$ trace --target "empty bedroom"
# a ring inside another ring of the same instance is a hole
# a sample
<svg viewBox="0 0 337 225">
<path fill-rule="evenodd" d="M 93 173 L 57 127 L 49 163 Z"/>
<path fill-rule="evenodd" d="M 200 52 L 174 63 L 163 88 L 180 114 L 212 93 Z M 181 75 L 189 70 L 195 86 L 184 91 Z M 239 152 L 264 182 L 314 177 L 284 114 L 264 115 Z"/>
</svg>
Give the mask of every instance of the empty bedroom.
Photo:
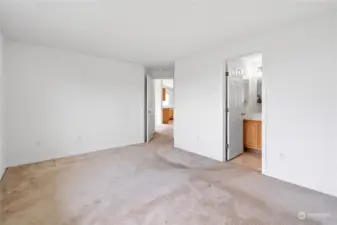
<svg viewBox="0 0 337 225">
<path fill-rule="evenodd" d="M 241 225 L 246 224 L 271 225 L 333 225 L 337 224 L 337 120 L 326 116 L 337 114 L 336 100 L 337 92 L 337 1 L 291 0 L 283 1 L 253 0 L 0 0 L 0 225 Z"/>
</svg>

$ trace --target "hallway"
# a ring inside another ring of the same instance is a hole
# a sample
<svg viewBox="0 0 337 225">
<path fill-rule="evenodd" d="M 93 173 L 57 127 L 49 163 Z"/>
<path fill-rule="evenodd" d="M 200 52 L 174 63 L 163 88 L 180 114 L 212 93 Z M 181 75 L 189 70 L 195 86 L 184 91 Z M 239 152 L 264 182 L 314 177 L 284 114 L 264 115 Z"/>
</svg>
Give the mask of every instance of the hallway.
<svg viewBox="0 0 337 225">
<path fill-rule="evenodd" d="M 231 160 L 230 162 L 241 166 L 244 166 L 253 170 L 257 171 L 261 173 L 262 169 L 262 158 L 261 154 L 254 153 L 245 151 L 245 152 Z"/>
<path fill-rule="evenodd" d="M 335 198 L 261 175 L 246 168 L 229 163 L 218 162 L 177 149 L 172 147 L 172 124 L 160 127 L 158 135 L 149 143 L 123 147 L 71 157 L 47 161 L 40 163 L 9 168 L 0 184 L 1 192 L 0 199 L 2 224 L 7 225 L 41 224 L 48 225 L 106 225 L 110 224 L 127 225 L 162 225 L 166 224 L 177 225 L 189 224 L 194 225 L 253 224 L 295 224 L 336 224 L 337 200 Z M 312 217 L 305 212 L 321 212 L 329 217 Z M 298 218 L 298 212 L 304 212 L 305 217 Z"/>
<path fill-rule="evenodd" d="M 156 127 L 156 134 L 158 135 L 165 136 L 167 140 L 171 140 L 173 143 L 173 124 L 160 124 L 160 125 Z"/>
</svg>

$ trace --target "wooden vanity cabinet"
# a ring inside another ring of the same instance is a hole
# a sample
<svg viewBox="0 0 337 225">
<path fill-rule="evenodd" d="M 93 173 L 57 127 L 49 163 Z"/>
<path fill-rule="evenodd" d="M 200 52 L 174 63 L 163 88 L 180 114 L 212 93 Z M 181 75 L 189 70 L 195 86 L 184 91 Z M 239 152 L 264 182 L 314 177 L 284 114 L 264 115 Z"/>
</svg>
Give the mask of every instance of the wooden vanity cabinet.
<svg viewBox="0 0 337 225">
<path fill-rule="evenodd" d="M 261 151 L 262 147 L 262 125 L 261 121 L 251 120 L 244 120 L 243 125 L 243 131 L 244 147 L 247 148 Z"/>
<path fill-rule="evenodd" d="M 163 124 L 169 124 L 171 119 L 172 121 L 174 117 L 173 112 L 173 108 L 163 108 Z"/>
</svg>

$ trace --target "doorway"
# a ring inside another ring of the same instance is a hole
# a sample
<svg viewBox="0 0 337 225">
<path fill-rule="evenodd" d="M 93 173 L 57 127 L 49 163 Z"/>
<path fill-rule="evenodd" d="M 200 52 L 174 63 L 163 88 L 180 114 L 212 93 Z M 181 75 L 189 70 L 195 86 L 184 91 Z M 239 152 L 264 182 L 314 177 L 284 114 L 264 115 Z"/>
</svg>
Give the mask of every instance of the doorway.
<svg viewBox="0 0 337 225">
<path fill-rule="evenodd" d="M 146 111 L 146 119 L 145 117 L 146 125 L 146 133 L 145 142 L 150 142 L 154 138 L 159 135 L 173 136 L 174 110 L 174 78 L 166 78 L 164 79 L 158 78 L 147 75 L 145 85 L 146 83 L 146 105 L 145 103 Z"/>
<path fill-rule="evenodd" d="M 227 61 L 225 68 L 226 85 L 225 102 L 225 119 L 226 123 L 225 130 L 226 135 L 225 150 L 226 160 L 239 165 L 261 172 L 262 170 L 263 135 L 262 131 L 263 121 L 262 122 L 263 115 L 262 106 L 263 102 L 262 87 L 262 53 L 256 53 L 236 58 Z"/>
<path fill-rule="evenodd" d="M 155 115 L 156 119 L 155 128 L 156 135 L 164 135 L 169 136 L 173 138 L 173 134 L 174 112 L 174 79 L 155 79 Z"/>
<path fill-rule="evenodd" d="M 173 79 L 162 79 L 161 82 L 161 96 L 157 97 L 162 99 L 160 99 L 161 105 L 161 110 L 162 120 L 158 122 L 160 123 L 157 125 L 164 124 L 169 124 L 173 125 L 174 119 L 174 83 Z"/>
</svg>

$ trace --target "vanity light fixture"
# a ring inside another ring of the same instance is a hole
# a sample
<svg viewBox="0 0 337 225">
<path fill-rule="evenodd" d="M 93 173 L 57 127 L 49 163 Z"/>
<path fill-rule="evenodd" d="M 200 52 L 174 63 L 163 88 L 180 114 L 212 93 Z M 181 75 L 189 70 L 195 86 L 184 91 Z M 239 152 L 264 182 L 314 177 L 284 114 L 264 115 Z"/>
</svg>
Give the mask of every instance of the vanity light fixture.
<svg viewBox="0 0 337 225">
<path fill-rule="evenodd" d="M 236 68 L 231 71 L 231 75 L 234 77 L 242 77 L 243 75 L 243 69 L 237 68 Z"/>
</svg>

